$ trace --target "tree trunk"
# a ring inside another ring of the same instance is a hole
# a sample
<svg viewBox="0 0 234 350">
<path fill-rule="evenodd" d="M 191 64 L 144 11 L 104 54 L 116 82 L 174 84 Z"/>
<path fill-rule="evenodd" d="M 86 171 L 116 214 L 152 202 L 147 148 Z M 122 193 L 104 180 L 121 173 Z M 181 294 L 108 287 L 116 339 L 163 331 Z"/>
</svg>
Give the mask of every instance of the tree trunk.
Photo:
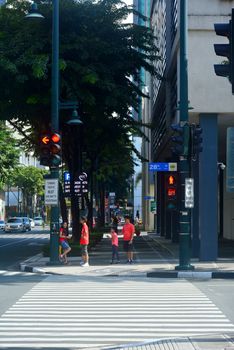
<svg viewBox="0 0 234 350">
<path fill-rule="evenodd" d="M 91 170 L 90 173 L 90 200 L 87 195 L 86 199 L 88 210 L 88 221 L 90 229 L 92 230 L 93 224 L 93 198 L 94 194 L 93 179 L 93 170 Z"/>
<path fill-rule="evenodd" d="M 105 189 L 104 185 L 100 184 L 100 226 L 103 227 L 105 226 Z"/>
<path fill-rule="evenodd" d="M 61 214 L 63 222 L 68 222 L 68 218 L 67 207 L 65 198 L 63 188 L 61 182 L 59 182 L 59 196 L 60 206 Z"/>
<path fill-rule="evenodd" d="M 71 198 L 71 205 L 72 223 L 72 234 L 75 242 L 79 242 L 81 233 L 80 216 L 80 208 L 78 198 L 74 195 L 72 195 Z"/>
</svg>

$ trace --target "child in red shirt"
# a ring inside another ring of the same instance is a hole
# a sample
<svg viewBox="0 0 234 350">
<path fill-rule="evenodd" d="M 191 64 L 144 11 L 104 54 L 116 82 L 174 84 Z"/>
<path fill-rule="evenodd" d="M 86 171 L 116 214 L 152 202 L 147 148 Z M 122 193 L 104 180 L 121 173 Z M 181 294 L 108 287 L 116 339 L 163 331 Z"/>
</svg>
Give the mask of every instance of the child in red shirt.
<svg viewBox="0 0 234 350">
<path fill-rule="evenodd" d="M 71 250 L 71 248 L 68 243 L 67 240 L 71 238 L 68 235 L 68 226 L 66 222 L 65 221 L 60 229 L 60 235 L 59 240 L 63 250 L 63 254 L 60 254 L 60 260 L 66 264 L 68 263 L 67 256 L 67 255 Z"/>
<path fill-rule="evenodd" d="M 112 259 L 111 264 L 115 263 L 114 262 L 115 256 L 117 260 L 116 262 L 118 263 L 120 262 L 118 250 L 118 236 L 114 229 L 115 228 L 111 228 L 110 234 L 111 233 L 112 249 Z"/>
<path fill-rule="evenodd" d="M 89 235 L 89 230 L 87 225 L 87 221 L 85 217 L 82 217 L 80 221 L 80 222 L 82 225 L 81 236 L 80 240 L 82 259 L 81 266 L 85 266 L 83 267 L 89 266 L 89 257 L 88 253 Z"/>
</svg>

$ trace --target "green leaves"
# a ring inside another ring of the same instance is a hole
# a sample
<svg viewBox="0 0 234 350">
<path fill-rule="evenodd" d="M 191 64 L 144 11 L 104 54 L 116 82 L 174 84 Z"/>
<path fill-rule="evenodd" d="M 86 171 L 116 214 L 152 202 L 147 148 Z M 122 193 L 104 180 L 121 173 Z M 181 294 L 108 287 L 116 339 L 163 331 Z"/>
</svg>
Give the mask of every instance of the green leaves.
<svg viewBox="0 0 234 350">
<path fill-rule="evenodd" d="M 1 187 L 5 183 L 8 178 L 10 170 L 11 171 L 18 164 L 19 156 L 19 148 L 18 141 L 12 136 L 12 132 L 13 131 L 8 128 L 2 123 L 0 123 L 0 169 Z"/>
<path fill-rule="evenodd" d="M 42 195 L 44 191 L 44 180 L 43 176 L 45 175 L 46 171 L 42 169 L 31 166 L 26 167 L 22 166 L 19 166 L 13 170 L 10 175 L 10 180 L 11 184 L 20 188 L 23 188 L 24 193 L 31 196 L 36 194 L 38 195 Z"/>
<path fill-rule="evenodd" d="M 131 111 L 138 108 L 140 98 L 144 95 L 140 86 L 144 86 L 139 73 L 142 68 L 151 73 L 159 76 L 155 70 L 154 61 L 159 58 L 154 36 L 149 28 L 129 23 L 123 23 L 130 13 L 138 14 L 135 10 L 119 0 L 88 0 L 84 1 L 68 0 L 60 0 L 60 101 L 78 101 L 79 107 L 79 114 L 83 122 L 82 148 L 86 153 L 88 167 L 93 167 L 93 161 L 98 160 L 99 168 L 96 173 L 98 177 L 109 183 L 114 179 L 124 183 L 133 170 L 133 157 L 132 152 L 136 152 L 129 137 L 133 133 L 142 136 L 141 125 L 132 119 Z M 43 21 L 33 22 L 24 20 L 24 16 L 30 5 L 29 1 L 9 0 L 6 6 L 0 7 L 0 82 L 0 117 L 6 119 L 17 118 L 17 124 L 23 130 L 25 126 L 30 125 L 29 139 L 24 138 L 24 143 L 30 149 L 34 148 L 37 153 L 37 145 L 38 135 L 49 128 L 51 116 L 51 53 L 52 9 L 49 2 L 45 0 L 38 0 L 39 11 L 46 17 Z M 66 126 L 70 111 L 60 110 L 60 130 L 63 134 L 63 149 L 64 159 L 67 164 L 73 164 L 72 159 L 77 156 L 71 146 L 71 136 Z M 78 148 L 77 143 L 82 141 L 80 137 L 75 136 L 75 150 Z M 121 178 L 117 175 L 120 171 L 121 166 Z"/>
</svg>

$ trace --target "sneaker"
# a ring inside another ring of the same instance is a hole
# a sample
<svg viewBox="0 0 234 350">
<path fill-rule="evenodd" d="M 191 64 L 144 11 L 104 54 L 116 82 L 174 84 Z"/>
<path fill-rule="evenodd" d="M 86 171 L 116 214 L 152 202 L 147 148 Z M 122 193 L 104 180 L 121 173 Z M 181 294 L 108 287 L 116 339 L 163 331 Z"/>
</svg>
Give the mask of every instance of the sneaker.
<svg viewBox="0 0 234 350">
<path fill-rule="evenodd" d="M 115 264 L 119 264 L 120 262 L 120 260 L 119 260 L 115 262 L 117 263 Z"/>
<path fill-rule="evenodd" d="M 80 266 L 84 267 L 88 267 L 89 265 L 89 263 L 87 262 L 85 263 L 84 263 Z"/>
<path fill-rule="evenodd" d="M 132 260 L 130 260 L 130 264 L 134 264 L 134 261 Z"/>
<path fill-rule="evenodd" d="M 62 254 L 61 255 L 60 253 L 59 258 L 62 263 L 64 260 L 64 258 Z"/>
<path fill-rule="evenodd" d="M 127 259 L 126 264 L 129 264 L 130 262 L 130 260 L 128 260 Z"/>
<path fill-rule="evenodd" d="M 83 266 L 84 262 L 82 260 L 80 263 L 80 266 Z"/>
<path fill-rule="evenodd" d="M 115 261 L 110 261 L 110 264 L 113 264 L 114 262 Z"/>
</svg>

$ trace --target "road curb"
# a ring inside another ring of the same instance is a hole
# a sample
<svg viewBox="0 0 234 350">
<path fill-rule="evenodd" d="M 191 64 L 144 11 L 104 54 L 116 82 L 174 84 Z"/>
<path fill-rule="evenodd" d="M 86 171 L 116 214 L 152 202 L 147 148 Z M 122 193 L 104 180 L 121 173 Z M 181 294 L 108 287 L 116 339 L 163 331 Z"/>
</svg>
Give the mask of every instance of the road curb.
<svg viewBox="0 0 234 350">
<path fill-rule="evenodd" d="M 168 278 L 193 279 L 205 280 L 214 279 L 234 279 L 234 271 L 225 271 L 227 272 L 219 271 L 152 271 L 154 272 L 136 273 L 125 274 L 117 273 L 112 273 L 105 275 L 100 275 L 100 277 L 137 277 L 158 278 Z M 50 271 L 46 271 L 42 268 L 30 266 L 24 262 L 20 264 L 20 270 L 24 272 L 28 272 L 42 274 L 59 275 L 63 275 L 63 274 Z"/>
<path fill-rule="evenodd" d="M 147 277 L 152 278 L 172 278 L 193 279 L 202 279 L 206 280 L 211 279 L 234 279 L 234 271 L 225 271 L 227 272 L 219 271 L 169 271 L 163 272 L 155 271 L 156 272 L 151 272 L 147 273 Z"/>
<path fill-rule="evenodd" d="M 40 274 L 47 274 L 47 272 L 40 268 L 29 266 L 23 263 L 21 263 L 20 266 L 20 270 L 23 272 L 37 273 Z"/>
</svg>

